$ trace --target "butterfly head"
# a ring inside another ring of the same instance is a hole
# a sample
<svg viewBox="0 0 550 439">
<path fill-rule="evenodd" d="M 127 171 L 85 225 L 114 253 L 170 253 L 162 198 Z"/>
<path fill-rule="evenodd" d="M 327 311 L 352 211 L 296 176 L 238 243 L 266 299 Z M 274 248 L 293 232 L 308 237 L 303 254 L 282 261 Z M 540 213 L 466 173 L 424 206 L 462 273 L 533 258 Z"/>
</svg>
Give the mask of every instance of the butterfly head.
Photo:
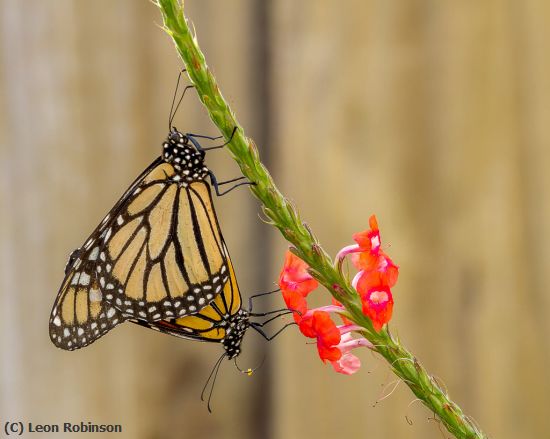
<svg viewBox="0 0 550 439">
<path fill-rule="evenodd" d="M 208 173 L 208 169 L 204 164 L 205 152 L 196 140 L 187 135 L 180 132 L 173 126 L 163 145 L 163 160 L 172 164 L 177 172 L 183 180 L 189 182 L 204 179 Z"/>
</svg>

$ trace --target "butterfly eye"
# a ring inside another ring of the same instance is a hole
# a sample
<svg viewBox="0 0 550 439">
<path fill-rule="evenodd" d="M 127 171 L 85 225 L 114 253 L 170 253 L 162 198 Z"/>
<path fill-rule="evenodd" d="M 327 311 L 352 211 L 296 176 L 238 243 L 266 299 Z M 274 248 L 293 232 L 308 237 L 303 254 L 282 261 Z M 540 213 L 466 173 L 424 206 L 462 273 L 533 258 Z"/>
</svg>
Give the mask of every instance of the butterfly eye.
<svg viewBox="0 0 550 439">
<path fill-rule="evenodd" d="M 181 139 L 185 137 L 174 127 L 173 126 L 169 133 L 168 138 L 167 140 L 171 143 L 177 143 L 181 142 Z"/>
</svg>

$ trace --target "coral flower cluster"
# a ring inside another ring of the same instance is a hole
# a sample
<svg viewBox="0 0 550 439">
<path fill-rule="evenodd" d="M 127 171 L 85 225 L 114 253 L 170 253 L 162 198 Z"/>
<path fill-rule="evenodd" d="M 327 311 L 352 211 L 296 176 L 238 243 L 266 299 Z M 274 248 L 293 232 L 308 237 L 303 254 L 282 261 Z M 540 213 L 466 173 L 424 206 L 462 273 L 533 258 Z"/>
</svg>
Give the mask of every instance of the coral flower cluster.
<svg viewBox="0 0 550 439">
<path fill-rule="evenodd" d="M 280 275 L 279 282 L 283 297 L 288 308 L 294 311 L 294 319 L 303 335 L 309 338 L 316 339 L 318 352 L 322 361 L 331 363 L 336 372 L 353 375 L 360 367 L 360 360 L 350 352 L 357 347 L 372 347 L 369 341 L 362 337 L 355 337 L 351 335 L 364 329 L 340 315 L 343 324 L 337 325 L 331 317 L 331 313 L 345 313 L 344 307 L 333 298 L 331 305 L 312 309 L 308 309 L 307 296 L 318 287 L 318 282 L 308 272 L 308 265 L 289 250 L 286 255 L 284 265 Z M 377 332 L 392 318 L 393 300 L 391 289 L 396 283 L 399 269 L 381 249 L 381 239 L 376 218 L 373 214 L 369 220 L 370 229 L 353 235 L 356 244 L 345 247 L 338 253 L 336 262 L 340 267 L 346 256 L 351 255 L 352 264 L 359 270 L 351 283 L 361 298 L 363 313 L 371 319 L 374 328 Z"/>
</svg>

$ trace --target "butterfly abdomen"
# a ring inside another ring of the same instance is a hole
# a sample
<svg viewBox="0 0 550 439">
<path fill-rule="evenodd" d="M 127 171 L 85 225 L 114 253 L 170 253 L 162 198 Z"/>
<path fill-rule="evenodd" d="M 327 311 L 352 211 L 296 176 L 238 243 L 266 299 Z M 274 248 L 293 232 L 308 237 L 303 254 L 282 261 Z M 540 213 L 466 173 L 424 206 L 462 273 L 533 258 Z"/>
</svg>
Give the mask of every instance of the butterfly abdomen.
<svg viewBox="0 0 550 439">
<path fill-rule="evenodd" d="M 222 341 L 222 343 L 229 359 L 231 359 L 238 356 L 241 351 L 240 346 L 245 333 L 249 325 L 249 315 L 247 311 L 240 309 L 237 314 L 232 316 L 228 321 L 228 327 L 226 330 L 226 335 Z"/>
</svg>

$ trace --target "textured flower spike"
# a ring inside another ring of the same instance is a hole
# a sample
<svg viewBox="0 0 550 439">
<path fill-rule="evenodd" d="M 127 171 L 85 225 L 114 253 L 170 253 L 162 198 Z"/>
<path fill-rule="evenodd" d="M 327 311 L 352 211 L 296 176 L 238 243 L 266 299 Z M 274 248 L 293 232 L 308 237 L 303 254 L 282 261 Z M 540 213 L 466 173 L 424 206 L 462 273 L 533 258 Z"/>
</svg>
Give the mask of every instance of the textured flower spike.
<svg viewBox="0 0 550 439">
<path fill-rule="evenodd" d="M 300 219 L 299 213 L 284 197 L 275 185 L 265 166 L 260 162 L 258 151 L 252 139 L 248 138 L 237 120 L 233 111 L 223 97 L 203 54 L 198 46 L 195 32 L 191 32 L 188 26 L 189 21 L 183 12 L 183 2 L 179 0 L 155 0 L 163 15 L 164 30 L 172 37 L 198 95 L 213 121 L 227 139 L 232 139 L 227 147 L 247 178 L 256 184 L 250 188 L 263 204 L 269 222 L 280 230 L 285 238 L 301 252 L 311 258 L 314 270 L 325 279 L 335 279 L 342 280 L 342 271 L 338 272 L 338 267 L 332 268 L 326 252 L 318 246 L 315 236 Z M 483 439 L 487 437 L 448 395 L 447 391 L 433 378 L 412 353 L 390 334 L 382 331 L 379 335 L 367 334 L 377 345 L 376 350 L 387 361 L 393 371 L 414 393 L 434 414 L 434 418 L 440 420 L 450 433 L 461 439 Z M 335 367 L 353 366 L 353 359 L 349 362 L 344 348 L 341 359 Z M 343 334 L 339 346 L 345 344 L 348 336 Z M 333 421 L 341 423 L 348 420 L 341 417 Z M 350 293 L 351 289 L 346 286 L 343 293 Z M 362 331 L 368 331 L 367 324 Z"/>
</svg>

